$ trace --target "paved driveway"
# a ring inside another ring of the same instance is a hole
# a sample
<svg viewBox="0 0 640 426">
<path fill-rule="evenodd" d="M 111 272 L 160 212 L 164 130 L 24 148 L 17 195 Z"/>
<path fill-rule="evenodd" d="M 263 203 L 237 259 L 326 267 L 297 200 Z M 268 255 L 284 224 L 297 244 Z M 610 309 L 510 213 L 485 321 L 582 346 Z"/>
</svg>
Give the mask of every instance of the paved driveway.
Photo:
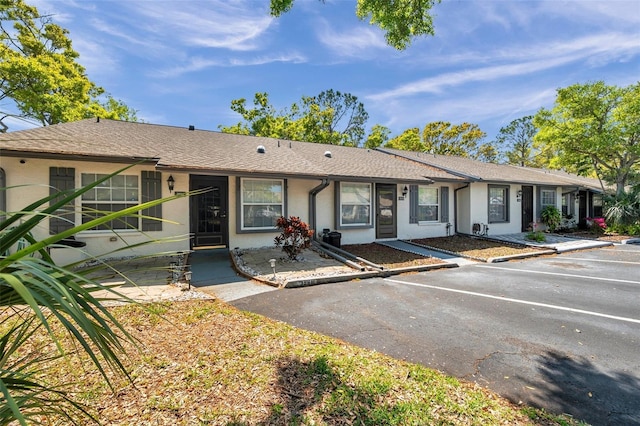
<svg viewBox="0 0 640 426">
<path fill-rule="evenodd" d="M 515 401 L 544 407 L 554 412 L 565 412 L 593 424 L 640 425 L 640 246 L 626 245 L 498 264 L 477 264 L 447 270 L 270 292 L 234 301 L 235 306 L 386 353 L 394 357 L 420 363 L 459 377 L 477 382 Z"/>
</svg>

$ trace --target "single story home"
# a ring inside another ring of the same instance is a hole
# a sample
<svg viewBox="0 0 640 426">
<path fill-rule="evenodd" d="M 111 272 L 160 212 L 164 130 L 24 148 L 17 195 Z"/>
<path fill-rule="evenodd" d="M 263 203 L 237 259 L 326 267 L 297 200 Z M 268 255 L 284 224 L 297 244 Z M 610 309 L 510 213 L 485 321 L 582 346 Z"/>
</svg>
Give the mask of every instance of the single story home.
<svg viewBox="0 0 640 426">
<path fill-rule="evenodd" d="M 592 180 L 533 169 L 483 163 L 474 160 L 384 149 L 367 149 L 282 140 L 168 126 L 100 119 L 86 120 L 0 134 L 0 189 L 0 212 L 18 211 L 33 202 L 57 191 L 84 186 L 127 165 L 133 166 L 85 194 L 59 218 L 51 218 L 36 233 L 42 237 L 90 220 L 93 216 L 87 211 L 113 211 L 176 193 L 206 190 L 196 195 L 175 199 L 141 215 L 100 228 L 81 232 L 76 238 L 87 245 L 83 250 L 53 250 L 54 258 L 61 262 L 81 260 L 85 254 L 100 255 L 152 238 L 158 240 L 156 244 L 135 248 L 121 255 L 221 246 L 243 248 L 271 246 L 276 235 L 275 220 L 281 216 L 298 216 L 320 235 L 326 230 L 341 232 L 342 244 L 366 243 L 378 240 L 437 237 L 456 233 L 473 233 L 477 224 L 490 228 L 489 234 L 517 233 L 538 219 L 541 207 L 551 203 L 581 217 L 595 213 L 598 189 Z M 159 217 L 162 221 L 150 220 L 148 216 Z"/>
<path fill-rule="evenodd" d="M 457 175 L 466 180 L 464 185 L 456 187 L 454 201 L 456 232 L 470 234 L 480 225 L 480 232 L 486 232 L 496 235 L 530 231 L 533 222 L 537 224 L 537 229 L 542 229 L 540 216 L 543 209 L 548 205 L 556 206 L 562 213 L 565 219 L 577 224 L 589 217 L 603 216 L 602 203 L 603 187 L 598 180 L 584 177 L 556 170 L 540 169 L 512 165 L 488 163 L 468 158 L 382 148 L 378 149 L 388 154 L 407 159 Z"/>
</svg>

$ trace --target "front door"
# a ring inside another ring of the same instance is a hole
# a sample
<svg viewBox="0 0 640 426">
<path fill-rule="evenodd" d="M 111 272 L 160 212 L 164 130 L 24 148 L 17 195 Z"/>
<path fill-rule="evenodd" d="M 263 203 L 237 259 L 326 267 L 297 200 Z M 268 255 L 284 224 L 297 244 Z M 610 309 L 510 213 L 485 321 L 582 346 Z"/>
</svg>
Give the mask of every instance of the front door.
<svg viewBox="0 0 640 426">
<path fill-rule="evenodd" d="M 397 238 L 396 202 L 395 204 L 397 188 L 396 185 L 376 185 L 376 239 L 391 238 Z"/>
<path fill-rule="evenodd" d="M 228 187 L 228 181 L 227 177 L 204 176 L 191 176 L 190 188 L 192 191 L 203 190 L 204 192 L 190 197 L 191 222 L 192 244 L 193 248 L 200 248 L 214 246 L 228 246 L 228 213 L 227 209 L 228 203 L 227 197 Z"/>
<path fill-rule="evenodd" d="M 534 221 L 533 206 L 533 186 L 522 186 L 521 205 L 522 216 L 521 223 L 521 231 L 526 232 L 530 230 L 530 224 Z"/>
</svg>

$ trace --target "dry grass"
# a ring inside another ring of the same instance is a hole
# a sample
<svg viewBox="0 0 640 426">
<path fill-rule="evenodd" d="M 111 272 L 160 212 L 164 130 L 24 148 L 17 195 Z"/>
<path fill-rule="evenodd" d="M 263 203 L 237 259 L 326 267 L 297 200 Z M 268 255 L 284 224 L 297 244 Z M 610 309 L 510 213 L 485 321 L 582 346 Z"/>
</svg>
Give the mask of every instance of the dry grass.
<svg viewBox="0 0 640 426">
<path fill-rule="evenodd" d="M 89 368 L 85 358 L 82 364 L 72 361 L 54 364 L 49 376 L 62 383 L 70 384 L 76 397 L 83 401 L 104 425 L 352 425 L 420 425 L 425 424 L 486 425 L 576 424 L 563 418 L 561 423 L 540 411 L 520 408 L 477 385 L 460 381 L 424 367 L 393 359 L 376 352 L 353 346 L 341 341 L 237 310 L 217 301 L 191 301 L 149 305 L 146 309 L 137 305 L 113 308 L 114 314 L 139 341 L 140 352 L 130 347 L 130 356 L 125 360 L 134 383 L 115 378 L 115 393 L 111 392 L 99 375 Z"/>
</svg>

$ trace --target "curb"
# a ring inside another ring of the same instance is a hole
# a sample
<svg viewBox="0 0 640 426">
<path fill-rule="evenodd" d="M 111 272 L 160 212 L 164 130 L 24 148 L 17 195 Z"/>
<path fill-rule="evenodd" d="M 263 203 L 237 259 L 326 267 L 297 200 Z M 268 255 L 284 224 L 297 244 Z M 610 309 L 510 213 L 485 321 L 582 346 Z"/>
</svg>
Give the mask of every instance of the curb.
<svg viewBox="0 0 640 426">
<path fill-rule="evenodd" d="M 295 288 L 311 286 L 323 284 L 342 282 L 357 279 L 362 279 L 378 277 L 380 273 L 378 272 L 361 272 L 357 273 L 327 276 L 315 278 L 309 278 L 295 279 L 287 281 L 279 287 L 286 288 Z"/>
<path fill-rule="evenodd" d="M 623 245 L 628 244 L 640 244 L 640 238 L 631 238 L 629 239 L 623 240 L 619 243 Z"/>
<path fill-rule="evenodd" d="M 486 259 L 486 263 L 495 263 L 508 261 L 510 260 L 521 259 L 540 256 L 545 255 L 554 255 L 558 253 L 555 249 L 550 249 L 548 250 L 542 250 L 537 252 L 533 252 L 503 256 L 495 257 L 491 257 Z"/>
</svg>

